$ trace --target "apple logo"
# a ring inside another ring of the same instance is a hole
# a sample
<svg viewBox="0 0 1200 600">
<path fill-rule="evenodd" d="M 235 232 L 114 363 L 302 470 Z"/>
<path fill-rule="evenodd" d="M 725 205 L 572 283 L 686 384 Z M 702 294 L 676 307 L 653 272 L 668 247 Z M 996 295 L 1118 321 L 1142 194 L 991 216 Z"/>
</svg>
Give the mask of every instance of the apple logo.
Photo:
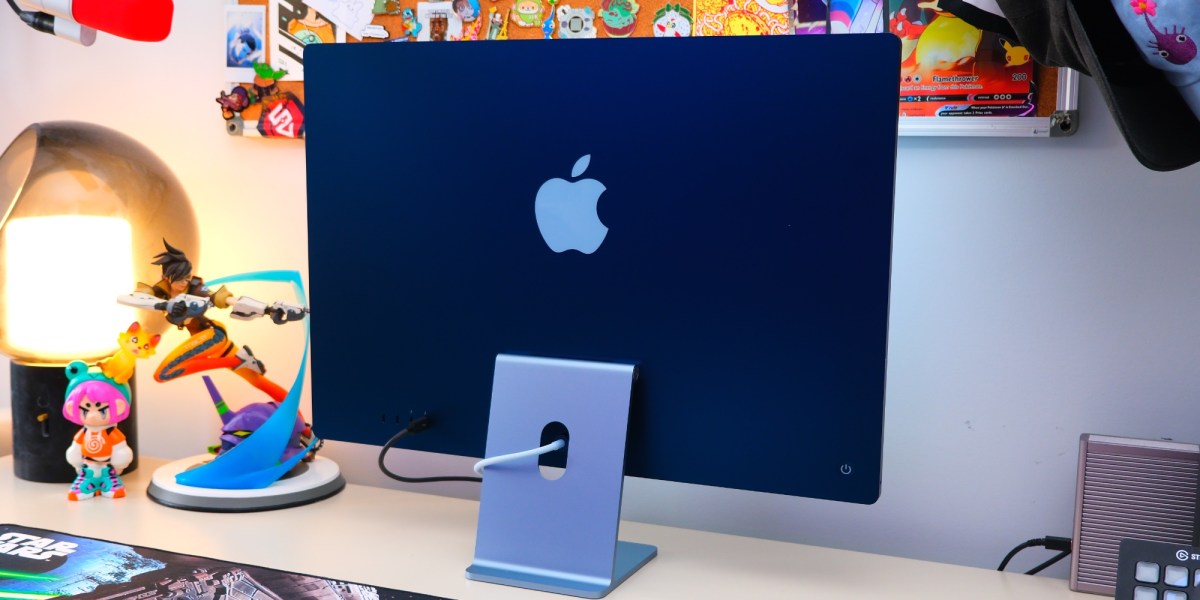
<svg viewBox="0 0 1200 600">
<path fill-rule="evenodd" d="M 559 178 L 554 178 L 543 183 L 537 193 L 535 200 L 535 217 L 542 236 L 548 246 L 557 254 L 571 249 L 587 254 L 595 252 L 605 239 L 608 229 L 599 219 L 597 205 L 600 196 L 607 188 L 595 179 L 585 179 L 572 182 Z M 578 159 L 572 170 L 572 178 L 578 178 L 590 164 L 590 153 Z"/>
</svg>

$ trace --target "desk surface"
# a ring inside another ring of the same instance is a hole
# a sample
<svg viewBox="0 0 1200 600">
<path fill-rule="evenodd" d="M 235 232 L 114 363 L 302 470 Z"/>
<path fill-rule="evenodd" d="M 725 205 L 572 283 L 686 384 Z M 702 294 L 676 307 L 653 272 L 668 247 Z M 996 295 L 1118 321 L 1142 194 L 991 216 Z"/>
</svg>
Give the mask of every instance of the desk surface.
<svg viewBox="0 0 1200 600">
<path fill-rule="evenodd" d="M 217 514 L 182 511 L 159 506 L 145 495 L 150 475 L 164 461 L 142 458 L 139 470 L 125 478 L 130 496 L 120 500 L 98 499 L 78 503 L 65 500 L 68 484 L 38 484 L 15 479 L 11 457 L 0 458 L 0 521 L 202 556 L 464 600 L 550 600 L 561 596 L 469 581 L 462 574 L 472 559 L 478 504 L 473 501 L 353 485 L 335 497 L 316 504 L 279 511 L 244 514 Z M 660 555 L 607 597 L 613 600 L 668 599 L 789 598 L 923 600 L 970 597 L 976 600 L 1092 600 L 1098 596 L 1072 593 L 1062 580 L 637 523 L 623 522 L 621 539 L 658 545 Z"/>
</svg>

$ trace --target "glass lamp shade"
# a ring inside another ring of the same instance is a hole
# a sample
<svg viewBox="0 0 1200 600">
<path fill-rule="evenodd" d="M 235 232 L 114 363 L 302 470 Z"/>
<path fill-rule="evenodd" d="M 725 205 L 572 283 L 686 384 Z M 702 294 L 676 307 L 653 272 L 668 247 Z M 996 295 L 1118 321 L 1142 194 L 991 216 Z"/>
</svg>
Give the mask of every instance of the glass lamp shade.
<svg viewBox="0 0 1200 600">
<path fill-rule="evenodd" d="M 170 169 L 146 147 L 122 133 L 94 124 L 64 121 L 33 124 L 20 133 L 0 157 L 0 351 L 19 363 L 30 365 L 63 365 L 74 359 L 90 363 L 113 354 L 117 347 L 117 335 L 136 320 L 155 334 L 169 327 L 163 317 L 119 305 L 116 297 L 134 291 L 137 282 L 156 283 L 161 277 L 160 268 L 150 263 L 163 249 L 163 239 L 187 253 L 194 265 L 199 254 L 197 222 L 184 190 Z"/>
</svg>

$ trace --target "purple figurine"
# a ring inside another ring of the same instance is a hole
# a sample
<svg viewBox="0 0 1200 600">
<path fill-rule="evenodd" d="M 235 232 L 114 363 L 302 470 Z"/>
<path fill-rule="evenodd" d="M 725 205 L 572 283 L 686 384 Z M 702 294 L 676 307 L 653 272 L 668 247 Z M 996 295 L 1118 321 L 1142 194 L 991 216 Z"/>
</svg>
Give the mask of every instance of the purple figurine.
<svg viewBox="0 0 1200 600">
<path fill-rule="evenodd" d="M 278 404 L 274 402 L 260 402 L 250 404 L 236 411 L 229 408 L 209 376 L 203 375 L 203 379 L 222 422 L 220 445 L 210 447 L 208 452 L 219 455 L 230 450 L 252 434 L 277 410 Z M 306 449 L 309 441 L 305 439 L 302 434 L 308 428 L 303 419 L 297 416 L 291 436 L 279 461 L 285 461 Z"/>
</svg>

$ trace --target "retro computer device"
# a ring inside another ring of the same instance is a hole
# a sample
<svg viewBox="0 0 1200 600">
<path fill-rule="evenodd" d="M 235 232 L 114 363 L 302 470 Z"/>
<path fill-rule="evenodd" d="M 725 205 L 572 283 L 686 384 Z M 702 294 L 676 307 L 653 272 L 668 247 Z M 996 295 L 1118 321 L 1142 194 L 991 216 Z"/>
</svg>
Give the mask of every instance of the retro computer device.
<svg viewBox="0 0 1200 600">
<path fill-rule="evenodd" d="M 412 418 L 428 414 L 434 425 L 406 442 L 406 448 L 482 458 L 498 433 L 488 414 L 508 360 L 631 366 L 623 417 L 590 437 L 575 431 L 597 421 L 587 416 L 571 427 L 563 486 L 579 480 L 591 447 L 620 445 L 625 475 L 859 503 L 873 503 L 880 491 L 894 180 L 899 47 L 894 37 L 864 35 L 337 45 L 306 50 L 306 116 L 311 307 L 313 401 L 318 432 L 328 439 L 380 445 Z M 529 413 L 534 447 L 546 415 Z M 580 401 L 570 393 L 549 405 Z"/>
</svg>

